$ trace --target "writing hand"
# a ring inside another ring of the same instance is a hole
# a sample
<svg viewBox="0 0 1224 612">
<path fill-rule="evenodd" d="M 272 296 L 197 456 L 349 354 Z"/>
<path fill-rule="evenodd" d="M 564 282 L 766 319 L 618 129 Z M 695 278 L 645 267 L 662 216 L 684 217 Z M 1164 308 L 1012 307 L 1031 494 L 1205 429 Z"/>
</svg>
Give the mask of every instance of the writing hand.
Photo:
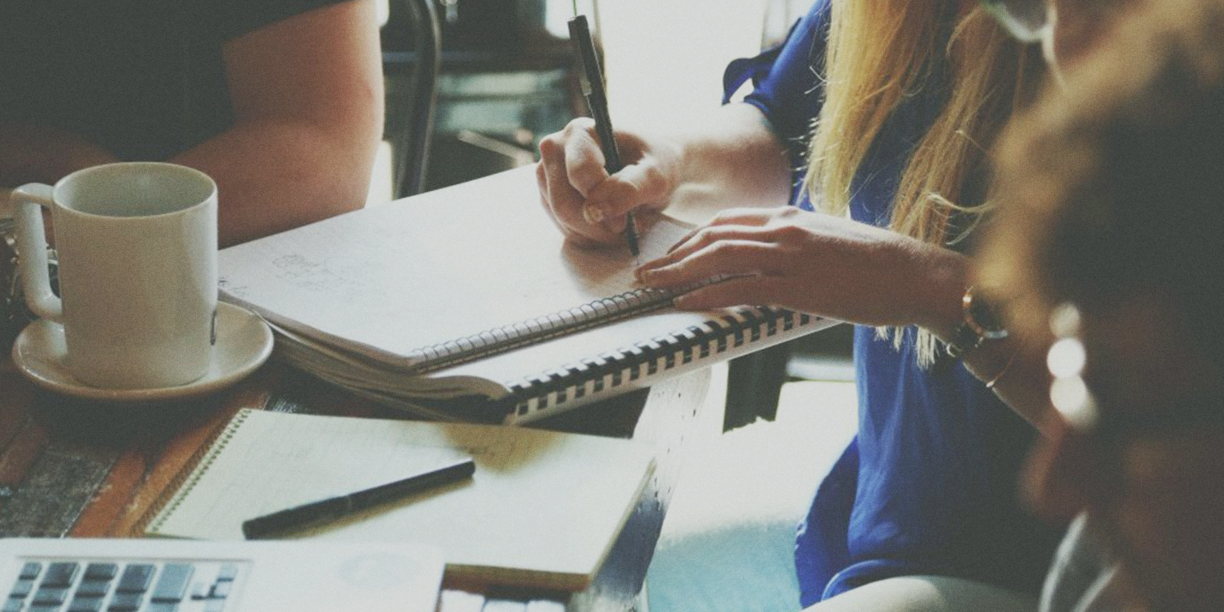
<svg viewBox="0 0 1224 612">
<path fill-rule="evenodd" d="M 573 120 L 561 131 L 545 137 L 540 144 L 541 160 L 535 169 L 542 203 L 566 237 L 582 246 L 622 246 L 624 241 L 625 213 L 642 208 L 658 210 L 663 208 L 675 184 L 674 162 L 668 160 L 673 156 L 663 145 L 653 145 L 632 132 L 618 131 L 616 135 L 624 168 L 610 177 L 604 167 L 605 160 L 591 119 L 581 118 Z"/>
<path fill-rule="evenodd" d="M 666 255 L 639 268 L 636 275 L 644 285 L 661 288 L 683 286 L 721 274 L 735 276 L 726 281 L 704 287 L 677 298 L 676 306 L 688 310 L 704 310 L 747 304 L 772 305 L 867 325 L 933 325 L 942 330 L 955 324 L 957 298 L 963 292 L 967 261 L 962 255 L 884 229 L 829 215 L 785 207 L 774 209 L 734 209 L 723 212 L 706 225 L 687 234 Z"/>
</svg>

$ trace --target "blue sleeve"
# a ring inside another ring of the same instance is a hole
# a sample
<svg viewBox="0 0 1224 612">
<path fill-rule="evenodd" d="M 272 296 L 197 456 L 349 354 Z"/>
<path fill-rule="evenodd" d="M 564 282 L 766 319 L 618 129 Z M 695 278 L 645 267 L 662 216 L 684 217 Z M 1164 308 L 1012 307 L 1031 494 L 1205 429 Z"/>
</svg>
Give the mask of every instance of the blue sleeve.
<svg viewBox="0 0 1224 612">
<path fill-rule="evenodd" d="M 752 58 L 736 60 L 728 66 L 724 75 L 724 103 L 742 84 L 751 79 L 755 89 L 743 100 L 762 111 L 779 139 L 786 145 L 792 166 L 801 173 L 806 164 L 806 155 L 812 122 L 818 116 L 823 100 L 823 83 L 820 73 L 823 69 L 830 12 L 830 0 L 817 0 L 807 14 L 795 24 L 783 43 Z"/>
</svg>

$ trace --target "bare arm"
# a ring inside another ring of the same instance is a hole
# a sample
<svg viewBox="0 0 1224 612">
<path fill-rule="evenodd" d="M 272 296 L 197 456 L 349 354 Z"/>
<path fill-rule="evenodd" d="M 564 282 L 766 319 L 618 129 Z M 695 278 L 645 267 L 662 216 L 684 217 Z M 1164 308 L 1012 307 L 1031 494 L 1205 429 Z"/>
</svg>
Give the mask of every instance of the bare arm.
<svg viewBox="0 0 1224 612">
<path fill-rule="evenodd" d="M 373 3 L 369 0 L 353 0 L 291 17 L 228 42 L 223 50 L 235 119 L 233 128 L 170 160 L 200 169 L 214 178 L 219 188 L 219 234 L 223 245 L 244 241 L 359 208 L 365 201 L 376 148 L 382 134 L 384 105 L 379 40 Z"/>
<path fill-rule="evenodd" d="M 963 319 L 961 302 L 967 286 L 973 283 L 970 260 L 962 254 L 881 228 L 844 218 L 787 207 L 778 209 L 736 209 L 723 212 L 679 242 L 670 253 L 638 268 L 638 278 L 649 287 L 680 287 L 724 273 L 735 277 L 688 293 L 676 299 L 677 308 L 700 311 L 743 304 L 769 304 L 865 325 L 880 326 L 922 326 L 946 341 L 952 338 Z M 1040 355 L 1031 350 L 1021 350 L 1019 341 L 988 342 L 966 352 L 963 359 L 970 371 L 982 381 L 996 381 L 992 389 L 1020 415 L 1039 427 L 1046 423 L 1048 378 Z"/>
<path fill-rule="evenodd" d="M 961 356 L 965 365 L 979 380 L 991 384 L 993 391 L 1018 414 L 1047 435 L 1053 433 L 1049 428 L 1052 408 L 1049 402 L 1050 377 L 1041 345 L 1013 336 L 1005 340 L 994 342 L 986 342 Z M 931 284 L 928 291 L 922 292 L 916 322 L 946 341 L 952 339 L 963 318 L 962 300 L 966 287 L 975 282 L 970 271 L 972 264 L 965 256 L 943 249 L 938 249 L 949 262 L 946 273 L 929 276 Z"/>
<path fill-rule="evenodd" d="M 719 108 L 712 119 L 719 127 L 715 130 L 691 128 L 672 137 L 681 150 L 675 191 L 669 196 L 669 213 L 690 212 L 707 217 L 724 208 L 745 206 L 768 207 L 785 205 L 789 200 L 792 175 L 786 151 L 774 134 L 759 109 L 747 104 L 730 104 Z"/>
<path fill-rule="evenodd" d="M 219 183 L 219 235 L 223 246 L 287 229 L 360 207 L 365 201 L 377 144 L 382 135 L 384 102 L 378 29 L 372 0 L 351 0 L 287 18 L 228 42 L 222 49 L 236 124 L 228 130 L 168 161 L 199 168 Z M 12 187 L 29 181 L 52 182 L 83 167 L 118 161 L 113 154 L 75 134 L 37 127 L 0 123 L 0 184 Z"/>
<path fill-rule="evenodd" d="M 768 303 L 862 324 L 886 326 L 920 325 L 946 340 L 952 338 L 962 319 L 961 299 L 971 280 L 969 259 L 953 251 L 844 218 L 780 207 L 789 199 L 791 178 L 786 153 L 755 106 L 728 105 L 672 134 L 641 134 L 628 130 L 617 135 L 626 168 L 610 178 L 603 169 L 603 159 L 590 120 L 578 120 L 541 142 L 542 160 L 537 170 L 542 199 L 567 236 L 586 244 L 619 244 L 624 211 L 642 207 L 667 210 L 671 214 L 701 220 L 722 209 L 711 223 L 695 231 L 666 257 L 643 265 L 638 276 L 643 283 L 654 286 L 683 286 L 719 273 L 744 276 L 689 293 L 676 301 L 680 308 L 703 310 L 749 303 Z M 981 381 L 995 381 L 994 391 L 1026 420 L 1041 428 L 1048 413 L 1048 378 L 1041 355 L 1010 340 L 986 344 L 965 354 L 965 364 Z M 602 221 L 592 222 L 587 207 L 601 208 Z M 729 206 L 756 208 L 726 210 Z"/>
<path fill-rule="evenodd" d="M 0 187 L 12 188 L 31 182 L 54 183 L 67 174 L 86 167 L 117 161 L 116 157 L 104 149 L 74 134 L 47 128 L 0 121 Z"/>
</svg>

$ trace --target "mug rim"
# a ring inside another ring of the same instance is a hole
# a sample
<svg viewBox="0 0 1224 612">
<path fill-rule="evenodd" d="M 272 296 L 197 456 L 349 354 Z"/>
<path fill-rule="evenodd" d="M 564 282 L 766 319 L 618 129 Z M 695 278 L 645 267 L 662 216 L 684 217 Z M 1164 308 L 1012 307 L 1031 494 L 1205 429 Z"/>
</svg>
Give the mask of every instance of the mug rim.
<svg viewBox="0 0 1224 612">
<path fill-rule="evenodd" d="M 151 220 L 190 213 L 217 200 L 218 190 L 216 183 L 209 175 L 197 169 L 184 165 L 167 162 L 133 161 L 121 161 L 91 166 L 77 170 L 59 179 L 52 187 L 52 201 L 55 208 L 65 213 L 96 219 L 123 219 L 129 222 L 145 219 Z M 126 216 L 85 211 L 63 204 L 60 195 L 62 189 L 66 190 L 68 183 L 80 180 L 87 175 L 114 170 L 119 167 L 153 167 L 163 170 L 170 170 L 181 174 L 192 175 L 197 179 L 203 179 L 208 183 L 209 193 L 199 201 L 180 209 L 147 215 Z"/>
</svg>

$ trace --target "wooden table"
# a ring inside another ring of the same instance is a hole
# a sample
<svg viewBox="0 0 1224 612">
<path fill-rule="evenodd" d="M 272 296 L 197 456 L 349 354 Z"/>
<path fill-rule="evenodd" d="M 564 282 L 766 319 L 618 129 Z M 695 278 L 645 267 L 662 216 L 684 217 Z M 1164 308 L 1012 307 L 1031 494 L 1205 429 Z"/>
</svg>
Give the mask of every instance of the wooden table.
<svg viewBox="0 0 1224 612">
<path fill-rule="evenodd" d="M 42 391 L 25 380 L 6 358 L 0 360 L 0 537 L 136 537 L 135 524 L 208 435 L 241 408 L 370 417 L 403 418 L 403 414 L 376 406 L 273 361 L 233 388 L 204 399 L 181 403 L 138 406 L 104 404 L 73 399 Z M 633 610 L 679 473 L 684 443 L 698 418 L 711 376 L 706 369 L 658 384 L 654 388 L 558 416 L 537 425 L 544 428 L 640 439 L 652 443 L 656 451 L 656 471 L 600 573 L 589 589 L 580 593 L 521 592 L 445 582 L 441 610 L 450 611 Z"/>
</svg>

